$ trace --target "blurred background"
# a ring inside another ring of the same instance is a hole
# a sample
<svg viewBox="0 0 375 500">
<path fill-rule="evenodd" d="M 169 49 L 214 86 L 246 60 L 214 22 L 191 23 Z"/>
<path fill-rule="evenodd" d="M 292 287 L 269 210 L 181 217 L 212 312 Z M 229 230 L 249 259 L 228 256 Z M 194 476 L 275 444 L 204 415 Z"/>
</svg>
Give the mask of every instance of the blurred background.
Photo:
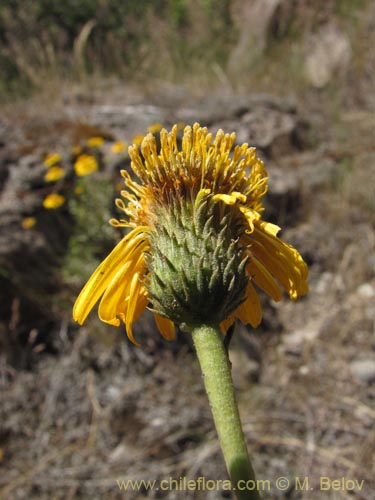
<svg viewBox="0 0 375 500">
<path fill-rule="evenodd" d="M 237 142 L 256 146 L 268 169 L 270 178 L 264 218 L 283 227 L 282 237 L 297 247 L 310 266 L 310 294 L 295 304 L 286 300 L 277 304 L 263 296 L 264 320 L 256 331 L 238 324 L 229 350 L 246 438 L 258 478 L 271 481 L 265 498 L 373 498 L 374 482 L 375 363 L 374 354 L 375 77 L 375 4 L 370 0 L 95 0 L 2 0 L 0 6 L 0 468 L 0 496 L 5 499 L 146 498 L 232 499 L 229 491 L 162 491 L 145 487 L 121 489 L 117 480 L 222 479 L 227 476 L 190 337 L 180 332 L 175 342 L 164 342 L 147 312 L 138 322 L 135 333 L 143 348 L 132 346 L 123 330 L 101 324 L 94 312 L 81 328 L 71 318 L 72 304 L 86 280 L 123 234 L 107 223 L 117 214 L 114 201 L 122 188 L 120 169 L 129 169 L 128 144 L 140 143 L 145 133 L 178 124 L 179 131 L 196 121 L 214 131 L 237 132 Z M 357 480 L 359 484 L 345 483 L 337 490 L 319 491 L 321 477 Z M 291 481 L 288 490 L 279 491 L 274 481 L 282 475 Z M 296 478 L 307 478 L 317 494 L 302 490 Z"/>
</svg>

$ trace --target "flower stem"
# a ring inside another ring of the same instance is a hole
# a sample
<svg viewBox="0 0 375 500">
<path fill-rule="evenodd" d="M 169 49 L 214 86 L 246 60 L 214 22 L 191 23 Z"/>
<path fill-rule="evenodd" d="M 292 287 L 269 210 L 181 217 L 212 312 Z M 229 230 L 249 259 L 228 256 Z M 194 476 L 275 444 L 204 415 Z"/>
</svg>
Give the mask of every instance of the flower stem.
<svg viewBox="0 0 375 500">
<path fill-rule="evenodd" d="M 260 499 L 254 472 L 249 459 L 236 401 L 228 356 L 224 345 L 223 336 L 219 327 L 204 325 L 192 329 L 192 336 L 203 374 L 205 387 L 207 392 L 227 469 L 238 499 L 256 500 Z"/>
</svg>

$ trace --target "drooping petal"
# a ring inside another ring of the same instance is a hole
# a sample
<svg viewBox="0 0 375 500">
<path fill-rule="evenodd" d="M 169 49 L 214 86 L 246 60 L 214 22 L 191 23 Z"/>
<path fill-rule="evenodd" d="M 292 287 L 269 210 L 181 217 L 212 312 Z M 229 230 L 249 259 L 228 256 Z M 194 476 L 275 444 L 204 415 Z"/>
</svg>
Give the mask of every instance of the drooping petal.
<svg viewBox="0 0 375 500">
<path fill-rule="evenodd" d="M 291 245 L 287 243 L 279 238 L 276 238 L 277 241 L 281 241 L 285 252 L 290 258 L 295 260 L 295 264 L 299 271 L 303 279 L 306 280 L 308 276 L 308 269 L 307 265 L 298 251 Z M 276 233 L 281 229 L 277 226 L 268 222 L 263 221 L 259 221 L 259 226 L 264 232 L 268 237 L 272 236 L 276 237 Z"/>
<path fill-rule="evenodd" d="M 246 325 L 250 323 L 250 324 L 254 329 L 258 326 L 262 319 L 262 307 L 257 293 L 251 283 L 248 283 L 246 290 L 246 300 L 236 309 L 234 313 L 240 321 Z"/>
<path fill-rule="evenodd" d="M 224 335 L 226 335 L 228 330 L 233 324 L 235 320 L 235 313 L 233 313 L 233 314 L 229 316 L 224 320 L 220 323 L 220 328 Z"/>
<path fill-rule="evenodd" d="M 127 311 L 126 310 L 125 323 L 126 331 L 129 338 L 135 345 L 140 346 L 140 344 L 135 340 L 132 329 L 132 325 L 143 311 L 148 303 L 148 298 L 145 293 L 145 289 L 140 279 L 142 275 L 140 272 L 136 272 L 133 276 L 131 281 L 130 286 Z"/>
<path fill-rule="evenodd" d="M 99 304 L 98 313 L 100 320 L 107 323 L 115 326 L 119 326 L 120 322 L 118 318 L 119 313 L 125 314 L 125 309 L 119 305 L 123 304 L 127 297 L 127 287 L 124 285 L 130 282 L 132 277 L 131 268 L 131 262 L 128 261 L 123 265 L 109 284 L 102 297 Z"/>
<path fill-rule="evenodd" d="M 251 238 L 249 236 L 250 250 L 255 256 L 283 286 L 293 300 L 308 292 L 307 277 L 307 267 L 297 250 L 280 239 L 266 233 L 263 228 L 256 225 Z"/>
<path fill-rule="evenodd" d="M 76 300 L 73 310 L 73 317 L 79 324 L 83 324 L 89 313 L 111 282 L 114 277 L 124 264 L 129 256 L 139 246 L 144 248 L 146 246 L 145 239 L 145 227 L 139 226 L 133 230 L 118 243 L 112 251 L 94 272 L 84 287 Z"/>
<path fill-rule="evenodd" d="M 234 315 L 239 318 L 242 323 L 247 324 L 251 324 L 252 327 L 256 328 L 260 324 L 262 317 L 262 311 L 260 301 L 257 293 L 251 283 L 248 283 L 246 291 L 246 298 L 244 302 L 235 310 Z"/>
<path fill-rule="evenodd" d="M 282 293 L 280 288 L 271 274 L 263 264 L 259 260 L 252 256 L 246 268 L 247 272 L 255 284 L 269 295 L 276 302 L 280 301 L 282 297 Z"/>
<path fill-rule="evenodd" d="M 166 340 L 174 340 L 176 335 L 175 330 L 175 326 L 173 322 L 168 319 L 163 317 L 158 314 L 154 313 L 154 318 L 159 331 Z"/>
</svg>

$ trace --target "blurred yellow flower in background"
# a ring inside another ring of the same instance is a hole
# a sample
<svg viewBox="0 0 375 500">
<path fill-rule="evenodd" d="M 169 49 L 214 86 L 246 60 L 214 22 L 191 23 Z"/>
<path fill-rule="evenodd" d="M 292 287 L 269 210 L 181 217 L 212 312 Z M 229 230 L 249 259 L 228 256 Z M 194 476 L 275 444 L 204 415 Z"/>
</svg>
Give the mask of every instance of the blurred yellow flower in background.
<svg viewBox="0 0 375 500">
<path fill-rule="evenodd" d="M 113 143 L 111 147 L 111 151 L 116 154 L 120 154 L 127 150 L 127 143 L 123 141 L 117 141 Z"/>
<path fill-rule="evenodd" d="M 28 230 L 26 229 L 30 229 L 36 225 L 36 218 L 32 216 L 31 216 L 23 219 L 21 223 L 22 228 Z"/>
<path fill-rule="evenodd" d="M 81 146 L 77 145 L 72 148 L 71 153 L 75 156 L 79 155 L 83 150 Z"/>
<path fill-rule="evenodd" d="M 81 177 L 89 175 L 98 170 L 98 164 L 97 160 L 94 156 L 90 155 L 83 154 L 78 156 L 75 162 L 74 167 L 75 172 L 77 176 Z"/>
<path fill-rule="evenodd" d="M 102 146 L 104 142 L 105 142 L 103 137 L 98 136 L 94 136 L 89 138 L 86 143 L 88 147 L 90 147 L 94 148 Z"/>
<path fill-rule="evenodd" d="M 44 198 L 43 203 L 43 207 L 47 209 L 57 209 L 62 206 L 65 202 L 66 200 L 64 196 L 56 193 L 51 193 Z"/>
<path fill-rule="evenodd" d="M 132 139 L 133 144 L 140 146 L 142 142 L 145 136 L 144 134 L 136 134 Z"/>
<path fill-rule="evenodd" d="M 54 182 L 60 179 L 65 176 L 65 169 L 59 166 L 53 166 L 48 169 L 44 176 L 44 180 L 47 182 Z"/>
<path fill-rule="evenodd" d="M 51 153 L 47 155 L 44 161 L 44 165 L 47 167 L 50 167 L 61 161 L 62 158 L 60 154 L 58 153 Z"/>
<path fill-rule="evenodd" d="M 148 128 L 148 132 L 154 134 L 158 133 L 163 127 L 164 126 L 160 123 L 152 123 Z"/>
</svg>

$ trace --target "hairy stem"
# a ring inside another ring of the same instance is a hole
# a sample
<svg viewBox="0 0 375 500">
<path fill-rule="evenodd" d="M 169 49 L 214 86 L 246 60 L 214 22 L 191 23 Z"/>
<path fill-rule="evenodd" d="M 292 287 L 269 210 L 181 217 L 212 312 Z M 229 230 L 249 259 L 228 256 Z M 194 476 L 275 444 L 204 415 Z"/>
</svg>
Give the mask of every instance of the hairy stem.
<svg viewBox="0 0 375 500">
<path fill-rule="evenodd" d="M 231 373 L 231 369 L 222 334 L 219 327 L 203 325 L 192 329 L 192 336 L 203 374 L 205 387 L 207 392 L 226 465 L 236 495 L 238 499 L 256 500 L 260 499 L 254 472 L 249 459 L 235 396 Z"/>
</svg>

